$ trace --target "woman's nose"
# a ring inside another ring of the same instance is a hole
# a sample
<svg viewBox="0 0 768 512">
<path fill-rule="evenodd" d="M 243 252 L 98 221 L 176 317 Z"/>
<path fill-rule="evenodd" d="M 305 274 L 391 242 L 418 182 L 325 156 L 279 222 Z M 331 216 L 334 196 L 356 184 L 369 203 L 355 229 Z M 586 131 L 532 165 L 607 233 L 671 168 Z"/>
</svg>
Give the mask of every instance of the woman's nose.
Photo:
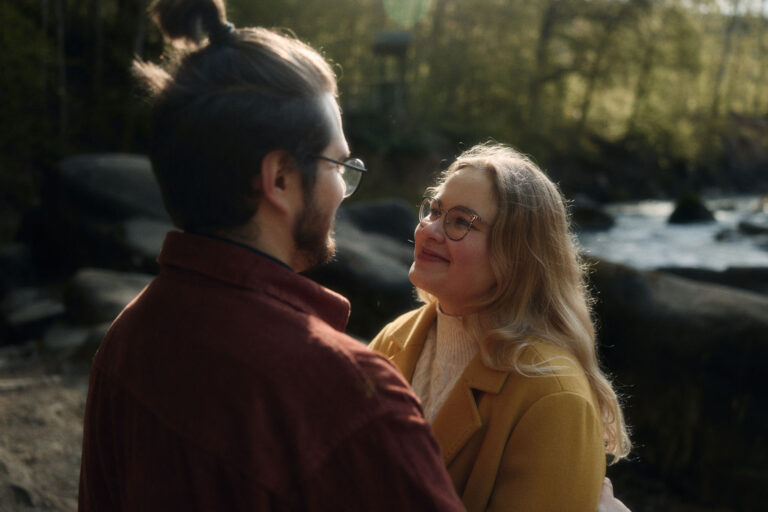
<svg viewBox="0 0 768 512">
<path fill-rule="evenodd" d="M 420 229 L 424 235 L 439 241 L 442 241 L 444 238 L 443 221 L 443 217 L 439 218 L 431 221 L 427 219 L 421 222 L 417 227 L 417 233 Z"/>
</svg>

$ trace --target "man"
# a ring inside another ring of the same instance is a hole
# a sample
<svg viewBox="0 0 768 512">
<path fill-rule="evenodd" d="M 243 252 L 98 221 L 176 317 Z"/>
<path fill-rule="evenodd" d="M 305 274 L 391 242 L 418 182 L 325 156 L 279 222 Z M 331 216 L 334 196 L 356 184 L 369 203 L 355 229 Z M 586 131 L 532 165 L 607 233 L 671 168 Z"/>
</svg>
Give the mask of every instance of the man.
<svg viewBox="0 0 768 512">
<path fill-rule="evenodd" d="M 152 162 L 168 210 L 181 232 L 169 232 L 159 256 L 160 274 L 116 319 L 94 358 L 85 417 L 79 510 L 128 510 L 462 510 L 416 399 L 389 363 L 343 333 L 350 307 L 344 298 L 295 273 L 326 261 L 333 252 L 332 223 L 338 204 L 353 191 L 364 168 L 361 161 L 350 161 L 336 98 L 336 80 L 324 58 L 299 41 L 263 29 L 230 30 L 218 2 L 160 1 L 153 6 L 159 24 L 170 40 L 193 39 L 200 25 L 208 30 L 211 41 L 181 56 L 179 66 L 170 72 L 150 64 L 139 64 L 139 73 L 154 90 Z"/>
</svg>

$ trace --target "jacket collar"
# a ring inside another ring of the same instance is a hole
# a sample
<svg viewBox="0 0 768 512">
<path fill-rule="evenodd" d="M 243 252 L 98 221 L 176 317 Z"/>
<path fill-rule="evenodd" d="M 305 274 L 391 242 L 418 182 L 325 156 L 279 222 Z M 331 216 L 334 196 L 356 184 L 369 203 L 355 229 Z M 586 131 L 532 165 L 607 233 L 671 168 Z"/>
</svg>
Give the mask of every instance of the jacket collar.
<svg viewBox="0 0 768 512">
<path fill-rule="evenodd" d="M 432 423 L 432 430 L 441 448 L 444 464 L 449 463 L 477 430 L 484 425 L 478 409 L 474 390 L 491 394 L 498 394 L 509 376 L 508 372 L 491 369 L 483 363 L 479 352 L 467 366 Z M 436 303 L 423 306 L 411 320 L 402 324 L 392 331 L 390 338 L 394 343 L 389 357 L 405 378 L 410 382 L 417 362 L 423 348 L 428 331 L 436 319 Z"/>
<path fill-rule="evenodd" d="M 349 302 L 342 296 L 293 271 L 280 262 L 248 248 L 209 236 L 171 231 L 166 236 L 157 261 L 164 267 L 173 267 L 196 273 L 241 288 L 251 289 L 267 295 L 307 314 L 320 318 L 337 330 L 344 331 L 349 317 L 350 307 Z"/>
</svg>

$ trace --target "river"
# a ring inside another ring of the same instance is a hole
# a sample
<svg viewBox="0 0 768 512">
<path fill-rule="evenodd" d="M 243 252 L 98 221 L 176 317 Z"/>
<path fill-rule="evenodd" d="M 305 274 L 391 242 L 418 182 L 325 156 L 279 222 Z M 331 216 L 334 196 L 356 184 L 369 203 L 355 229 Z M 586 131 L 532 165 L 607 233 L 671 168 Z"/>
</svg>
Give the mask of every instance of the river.
<svg viewBox="0 0 768 512">
<path fill-rule="evenodd" d="M 673 201 L 653 200 L 610 204 L 604 209 L 615 218 L 615 225 L 608 230 L 578 233 L 579 240 L 586 253 L 609 261 L 627 264 L 637 268 L 648 269 L 663 267 L 690 267 L 721 270 L 731 267 L 768 267 L 768 236 L 745 236 L 737 232 L 738 222 L 759 208 L 760 202 L 757 196 L 741 196 L 726 198 L 715 198 L 704 201 L 717 219 L 713 222 L 689 224 L 668 224 L 667 219 L 674 209 Z"/>
</svg>

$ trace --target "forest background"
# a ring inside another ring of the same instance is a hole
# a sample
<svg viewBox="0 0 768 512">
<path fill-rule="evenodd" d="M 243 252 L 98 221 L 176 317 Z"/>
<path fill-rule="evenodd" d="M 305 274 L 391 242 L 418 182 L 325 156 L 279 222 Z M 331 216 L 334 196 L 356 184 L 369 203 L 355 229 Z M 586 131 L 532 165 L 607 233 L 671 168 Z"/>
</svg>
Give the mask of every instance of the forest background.
<svg viewBox="0 0 768 512">
<path fill-rule="evenodd" d="M 238 26 L 286 27 L 336 63 L 348 137 L 356 155 L 364 157 L 372 171 L 358 198 L 396 195 L 415 203 L 433 173 L 465 147 L 490 138 L 516 146 L 539 162 L 561 185 L 567 194 L 583 193 L 599 201 L 647 197 L 673 197 L 687 190 L 720 193 L 768 191 L 768 86 L 768 0 L 290 0 L 278 1 L 228 0 L 228 17 Z M 129 72 L 133 58 L 158 60 L 164 51 L 161 36 L 146 15 L 149 0 L 13 0 L 0 3 L 0 196 L 0 242 L 13 238 L 22 212 L 39 202 L 40 177 L 65 154 L 100 151 L 147 152 L 148 105 Z"/>
</svg>

